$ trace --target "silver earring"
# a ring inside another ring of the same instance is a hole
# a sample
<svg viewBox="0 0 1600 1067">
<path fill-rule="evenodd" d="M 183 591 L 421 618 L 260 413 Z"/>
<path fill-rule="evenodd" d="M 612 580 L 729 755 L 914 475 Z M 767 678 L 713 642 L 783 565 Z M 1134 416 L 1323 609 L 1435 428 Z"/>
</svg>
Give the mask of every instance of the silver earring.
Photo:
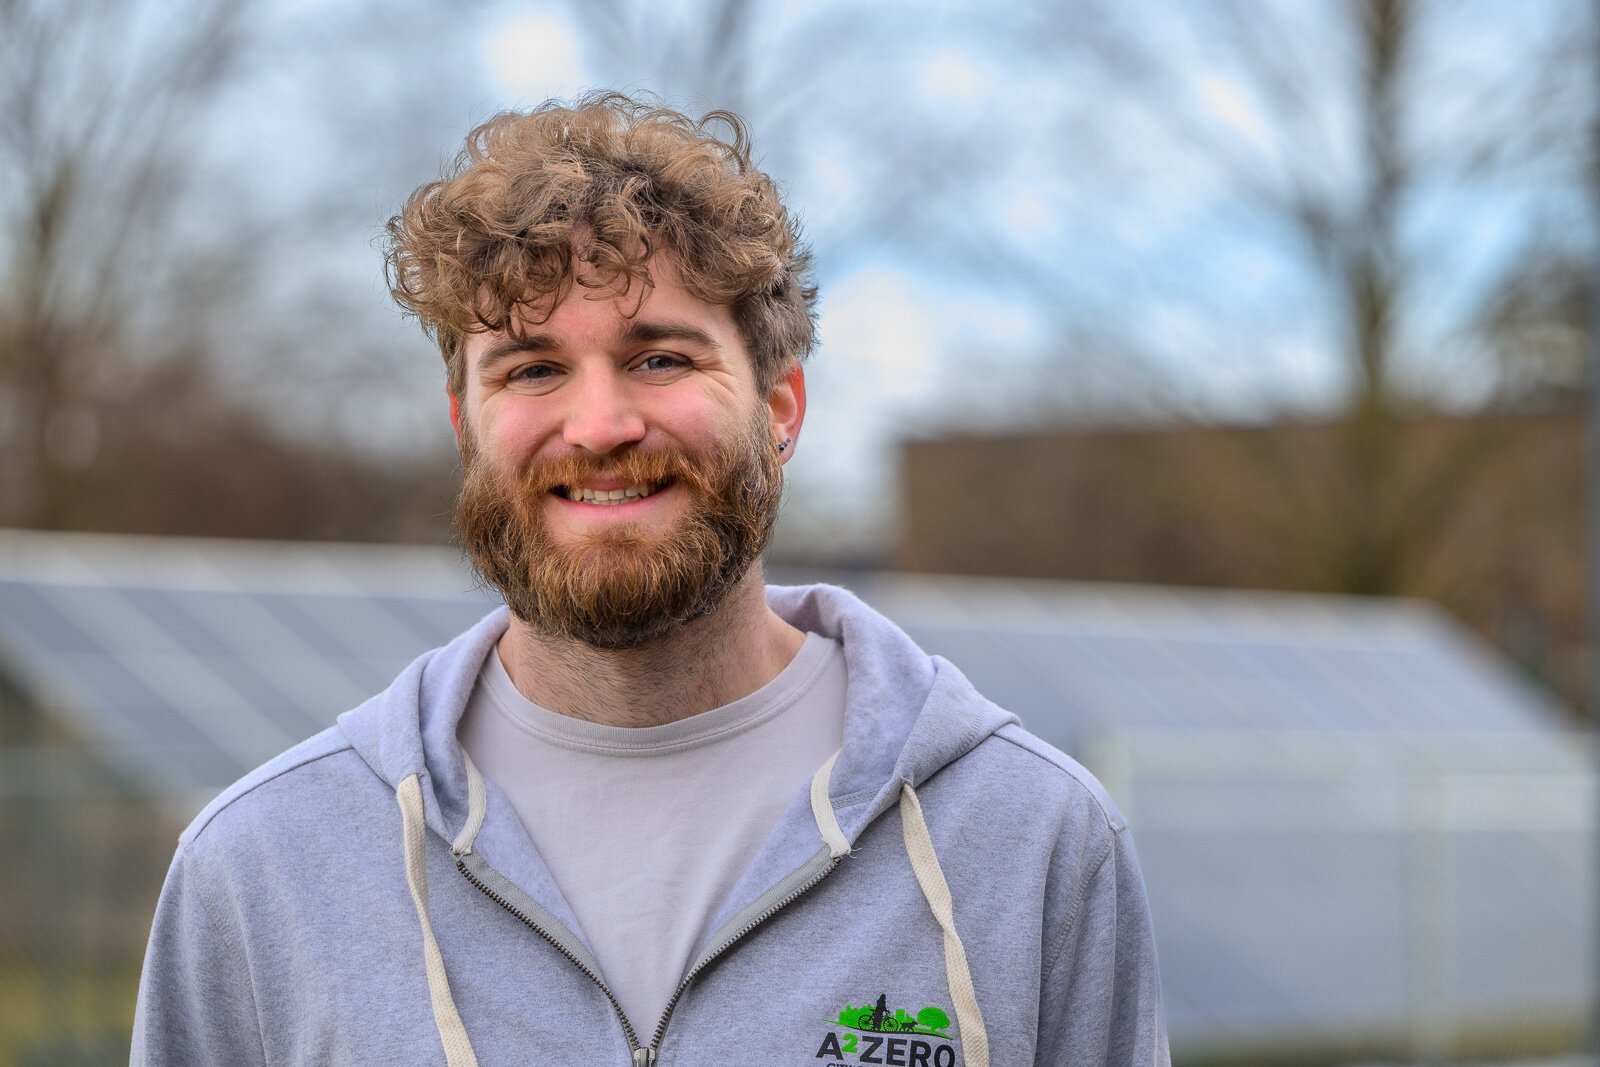
<svg viewBox="0 0 1600 1067">
<path fill-rule="evenodd" d="M 779 453 L 785 452 L 792 442 L 792 438 L 787 437 L 778 445 L 777 449 Z"/>
</svg>

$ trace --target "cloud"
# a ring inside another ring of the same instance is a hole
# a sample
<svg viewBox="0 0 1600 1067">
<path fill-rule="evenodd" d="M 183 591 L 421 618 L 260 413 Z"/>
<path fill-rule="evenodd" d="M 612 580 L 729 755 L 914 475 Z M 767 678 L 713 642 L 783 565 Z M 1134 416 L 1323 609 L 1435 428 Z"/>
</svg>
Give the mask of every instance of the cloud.
<svg viewBox="0 0 1600 1067">
<path fill-rule="evenodd" d="M 484 55 L 493 81 L 507 97 L 521 101 L 537 101 L 552 97 L 570 97 L 586 86 L 586 76 L 578 40 L 570 23 L 559 15 L 545 11 L 523 11 L 493 24 L 483 43 Z"/>
</svg>

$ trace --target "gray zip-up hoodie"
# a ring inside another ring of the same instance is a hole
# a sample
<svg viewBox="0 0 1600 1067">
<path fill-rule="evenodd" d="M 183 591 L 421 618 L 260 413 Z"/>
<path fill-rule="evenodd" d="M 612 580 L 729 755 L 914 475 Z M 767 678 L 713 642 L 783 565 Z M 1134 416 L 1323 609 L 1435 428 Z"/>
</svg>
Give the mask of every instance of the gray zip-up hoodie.
<svg viewBox="0 0 1600 1067">
<path fill-rule="evenodd" d="M 905 634 L 844 591 L 824 586 L 768 589 L 771 606 L 795 626 L 841 640 L 849 672 L 844 747 L 797 795 L 726 901 L 665 1015 L 650 1033 L 626 1025 L 568 907 L 508 803 L 475 772 L 454 733 L 483 660 L 508 623 L 503 609 L 406 669 L 385 692 L 339 718 L 338 724 L 256 770 L 211 803 L 182 835 L 154 919 L 136 1015 L 132 1063 L 163 1067 L 271 1064 L 469 1064 L 555 1067 L 886 1064 L 907 1067 L 1168 1063 L 1146 899 L 1126 825 L 1098 784 L 1082 767 L 1021 729 L 1014 717 L 982 698 L 949 662 L 923 654 Z"/>
</svg>

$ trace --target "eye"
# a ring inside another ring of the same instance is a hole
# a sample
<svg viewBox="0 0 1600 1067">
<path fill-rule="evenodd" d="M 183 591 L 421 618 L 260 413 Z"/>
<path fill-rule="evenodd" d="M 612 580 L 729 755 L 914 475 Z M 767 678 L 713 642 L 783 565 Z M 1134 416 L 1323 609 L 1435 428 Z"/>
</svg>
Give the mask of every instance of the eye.
<svg viewBox="0 0 1600 1067">
<path fill-rule="evenodd" d="M 689 362 L 683 357 L 669 353 L 663 353 L 657 352 L 646 355 L 638 362 L 637 366 L 640 370 L 657 375 L 670 373 L 685 368 Z"/>
<path fill-rule="evenodd" d="M 540 363 L 519 367 L 510 374 L 509 380 L 513 382 L 541 382 L 553 377 L 558 373 L 557 368 L 548 364 Z"/>
</svg>

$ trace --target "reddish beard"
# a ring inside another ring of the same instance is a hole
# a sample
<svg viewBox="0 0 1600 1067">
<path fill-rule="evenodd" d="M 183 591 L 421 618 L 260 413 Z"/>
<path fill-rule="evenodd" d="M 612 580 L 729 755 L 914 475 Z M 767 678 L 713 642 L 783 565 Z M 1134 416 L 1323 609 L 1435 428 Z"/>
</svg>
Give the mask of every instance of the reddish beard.
<svg viewBox="0 0 1600 1067">
<path fill-rule="evenodd" d="M 571 452 L 555 460 L 534 463 L 521 473 L 504 471 L 481 455 L 470 426 L 463 420 L 461 432 L 464 478 L 455 511 L 456 528 L 468 555 L 481 577 L 501 593 L 512 613 L 539 634 L 609 650 L 639 648 L 714 610 L 765 548 L 775 524 L 782 492 L 781 463 L 759 418 L 703 456 L 690 456 L 679 450 L 626 451 L 610 457 Z M 672 485 L 688 496 L 689 512 L 664 530 L 641 523 L 615 524 L 561 544 L 551 535 L 546 513 L 553 490 L 600 478 L 620 478 L 625 484 Z"/>
</svg>

